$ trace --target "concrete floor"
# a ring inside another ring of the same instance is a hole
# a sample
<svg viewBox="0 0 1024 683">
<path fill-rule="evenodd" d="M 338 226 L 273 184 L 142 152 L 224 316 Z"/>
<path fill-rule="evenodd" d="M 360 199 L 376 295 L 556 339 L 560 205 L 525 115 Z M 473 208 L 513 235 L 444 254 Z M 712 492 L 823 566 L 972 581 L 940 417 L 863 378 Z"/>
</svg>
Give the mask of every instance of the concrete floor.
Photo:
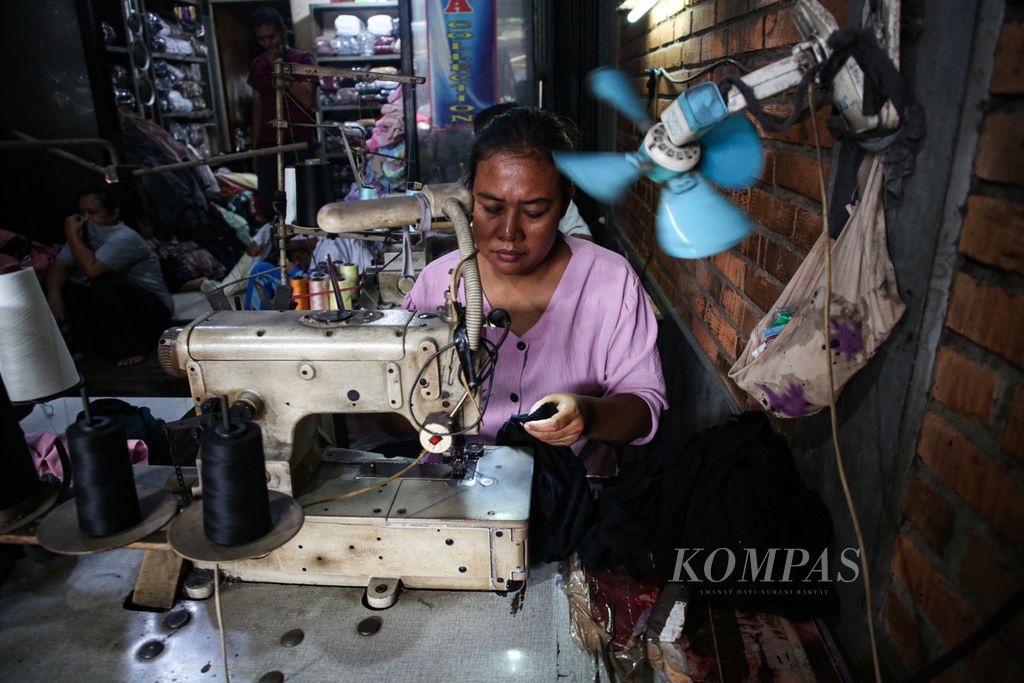
<svg viewBox="0 0 1024 683">
<path fill-rule="evenodd" d="M 235 583 L 224 586 L 221 593 L 231 680 L 256 682 L 266 672 L 281 671 L 286 681 L 549 681 L 599 681 L 592 659 L 577 649 L 569 637 L 568 608 L 553 564 L 534 568 L 520 609 L 513 610 L 513 598 L 480 592 L 414 591 L 402 593 L 395 607 L 377 612 L 362 606 L 362 590 L 327 587 Z M 174 610 L 187 609 L 192 619 L 176 632 L 163 624 L 167 614 L 125 610 L 121 604 L 133 586 L 143 552 L 118 550 L 98 555 L 18 560 L 0 591 L 0 681 L 211 681 L 224 679 L 213 600 L 179 602 Z M 357 623 L 369 616 L 380 616 L 384 622 L 378 634 L 363 637 L 356 632 Z M 156 658 L 146 661 L 138 656 L 139 647 L 154 639 L 165 647 Z M 280 643 L 281 636 L 292 629 L 303 629 L 305 638 L 297 647 L 285 648 Z"/>
</svg>

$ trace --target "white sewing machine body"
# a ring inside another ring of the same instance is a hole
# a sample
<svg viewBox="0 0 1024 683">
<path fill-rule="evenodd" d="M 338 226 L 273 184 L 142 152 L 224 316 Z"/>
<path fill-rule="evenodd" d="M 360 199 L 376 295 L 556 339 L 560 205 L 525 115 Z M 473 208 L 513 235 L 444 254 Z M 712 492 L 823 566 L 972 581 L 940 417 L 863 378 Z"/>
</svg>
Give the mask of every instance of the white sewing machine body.
<svg viewBox="0 0 1024 683">
<path fill-rule="evenodd" d="M 295 496 L 303 505 L 380 483 L 380 487 L 347 499 L 305 508 L 305 523 L 295 538 L 263 558 L 221 565 L 224 572 L 244 580 L 325 585 L 393 586 L 397 579 L 409 587 L 500 590 L 527 578 L 527 539 L 533 459 L 526 451 L 490 446 L 457 477 L 449 464 L 419 464 L 399 479 L 384 485 L 384 480 L 408 462 L 348 449 L 329 449 L 321 455 L 315 445 L 317 414 L 409 412 L 410 392 L 416 417 L 423 422 L 430 413 L 451 413 L 466 393 L 449 353 L 437 354 L 449 341 L 451 326 L 440 314 L 397 309 L 348 313 L 296 311 L 216 311 L 163 335 L 159 354 L 166 370 L 187 376 L 197 408 L 211 397 L 227 396 L 229 403 L 247 405 L 262 431 L 269 489 Z M 478 418 L 473 401 L 465 400 L 459 422 L 471 426 Z"/>
</svg>

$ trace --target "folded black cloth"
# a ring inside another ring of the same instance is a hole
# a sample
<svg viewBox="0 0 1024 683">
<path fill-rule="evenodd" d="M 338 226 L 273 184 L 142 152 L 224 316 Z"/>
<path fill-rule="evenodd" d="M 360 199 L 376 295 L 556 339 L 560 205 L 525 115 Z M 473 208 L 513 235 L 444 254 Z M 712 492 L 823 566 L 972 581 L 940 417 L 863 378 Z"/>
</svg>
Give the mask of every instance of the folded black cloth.
<svg viewBox="0 0 1024 683">
<path fill-rule="evenodd" d="M 512 416 L 499 430 L 496 436 L 496 445 L 530 448 L 534 455 L 529 535 L 529 553 L 532 560 L 551 562 L 567 559 L 575 549 L 589 526 L 593 502 L 584 466 L 568 447 L 552 446 L 533 437 L 525 431 L 522 423 L 550 418 L 558 411 L 554 403 L 546 403 L 533 413 Z"/>
</svg>

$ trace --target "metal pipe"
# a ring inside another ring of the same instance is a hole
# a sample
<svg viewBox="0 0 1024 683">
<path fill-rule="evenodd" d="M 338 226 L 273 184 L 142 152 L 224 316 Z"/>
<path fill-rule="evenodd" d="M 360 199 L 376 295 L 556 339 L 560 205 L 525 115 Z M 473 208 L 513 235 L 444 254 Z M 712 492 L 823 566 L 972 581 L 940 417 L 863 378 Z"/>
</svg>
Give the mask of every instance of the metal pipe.
<svg viewBox="0 0 1024 683">
<path fill-rule="evenodd" d="M 279 55 L 274 62 L 275 110 L 276 144 L 279 148 L 284 145 L 284 92 L 288 85 L 283 78 L 283 56 Z M 287 236 L 285 226 L 285 215 L 276 216 L 278 230 L 280 279 L 282 285 L 287 284 Z M 277 156 L 277 193 L 284 193 L 284 154 L 279 152 Z"/>
<path fill-rule="evenodd" d="M 470 349 L 475 352 L 479 349 L 483 323 L 482 300 L 482 287 L 475 255 L 476 251 L 469 220 L 460 202 L 455 197 L 449 197 L 443 204 L 444 213 L 452 220 L 457 240 L 460 258 L 462 262 L 462 278 L 465 285 L 466 307 L 466 328 Z"/>
<path fill-rule="evenodd" d="M 264 148 L 214 156 L 206 159 L 197 159 L 150 167 L 143 167 L 132 170 L 133 175 L 138 176 L 178 170 L 202 165 L 236 161 L 274 154 L 305 150 L 309 149 L 309 143 L 301 142 L 276 147 Z"/>
<path fill-rule="evenodd" d="M 317 214 L 317 222 L 321 230 L 332 233 L 359 232 L 367 230 L 405 226 L 418 223 L 422 217 L 422 206 L 414 195 L 394 195 L 377 199 L 348 202 L 335 202 L 324 205 Z M 455 198 L 467 214 L 472 212 L 472 197 L 467 188 L 459 182 L 424 186 L 423 193 L 428 200 L 434 218 L 445 218 L 444 205 L 449 198 Z"/>
<path fill-rule="evenodd" d="M 11 133 L 16 137 L 20 138 L 23 142 L 6 141 L 0 142 L 0 149 L 10 148 L 8 149 L 39 147 L 49 147 L 58 146 L 62 147 L 73 146 L 101 146 L 106 150 L 111 159 L 111 163 L 115 165 L 119 164 L 119 159 L 116 148 L 110 141 L 99 138 L 73 138 L 41 140 L 16 129 L 12 129 Z"/>
</svg>

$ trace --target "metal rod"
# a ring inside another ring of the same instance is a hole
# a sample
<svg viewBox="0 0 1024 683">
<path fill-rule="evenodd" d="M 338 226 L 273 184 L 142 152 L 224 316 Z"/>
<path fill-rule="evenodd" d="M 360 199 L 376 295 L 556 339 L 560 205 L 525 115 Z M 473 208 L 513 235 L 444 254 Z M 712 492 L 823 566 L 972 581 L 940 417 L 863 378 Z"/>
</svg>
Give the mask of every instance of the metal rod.
<svg viewBox="0 0 1024 683">
<path fill-rule="evenodd" d="M 369 81 L 378 80 L 402 83 L 421 84 L 426 82 L 426 78 L 421 76 L 409 76 L 397 74 L 389 74 L 369 71 L 335 68 L 292 63 L 283 63 L 281 73 L 292 75 L 325 76 L 331 76 L 356 80 Z"/>
<path fill-rule="evenodd" d="M 242 160 L 274 154 L 308 150 L 309 144 L 305 142 L 287 144 L 286 145 L 250 150 L 242 152 L 222 154 L 205 159 L 197 159 L 156 166 L 139 168 L 132 171 L 132 175 L 139 176 L 183 169 L 201 165 Z"/>
<path fill-rule="evenodd" d="M 110 141 L 99 138 L 69 138 L 41 140 L 16 129 L 12 129 L 11 133 L 25 142 L 16 142 L 8 141 L 0 142 L 0 148 L 6 147 L 13 148 L 22 147 L 49 146 L 100 146 L 104 148 L 110 157 L 112 164 L 119 165 L 119 159 L 116 148 Z M 34 144 L 24 144 L 29 142 Z"/>
<path fill-rule="evenodd" d="M 275 125 L 276 143 L 278 147 L 283 146 L 284 138 L 284 126 L 288 124 L 284 119 L 284 92 L 288 84 L 283 78 L 285 64 L 283 57 L 279 55 L 273 65 L 275 93 Z M 287 237 L 285 227 L 285 215 L 276 215 L 278 232 L 280 276 L 281 285 L 287 284 Z M 277 152 L 277 193 L 284 193 L 284 153 Z M 286 208 L 284 213 L 288 213 Z"/>
<path fill-rule="evenodd" d="M 80 394 L 83 406 L 83 413 L 87 423 L 92 424 L 93 420 L 90 408 L 88 395 L 86 386 L 83 384 L 80 390 Z"/>
<path fill-rule="evenodd" d="M 344 304 L 333 259 L 329 257 L 325 262 L 327 266 L 328 273 L 336 301 L 338 310 L 346 310 Z"/>
<path fill-rule="evenodd" d="M 29 149 L 40 148 L 60 157 L 105 176 L 105 169 L 96 164 L 64 150 L 53 148 L 50 141 L 46 141 L 18 142 L 0 142 L 0 151 L 7 149 L 17 150 L 18 149 Z"/>
</svg>

